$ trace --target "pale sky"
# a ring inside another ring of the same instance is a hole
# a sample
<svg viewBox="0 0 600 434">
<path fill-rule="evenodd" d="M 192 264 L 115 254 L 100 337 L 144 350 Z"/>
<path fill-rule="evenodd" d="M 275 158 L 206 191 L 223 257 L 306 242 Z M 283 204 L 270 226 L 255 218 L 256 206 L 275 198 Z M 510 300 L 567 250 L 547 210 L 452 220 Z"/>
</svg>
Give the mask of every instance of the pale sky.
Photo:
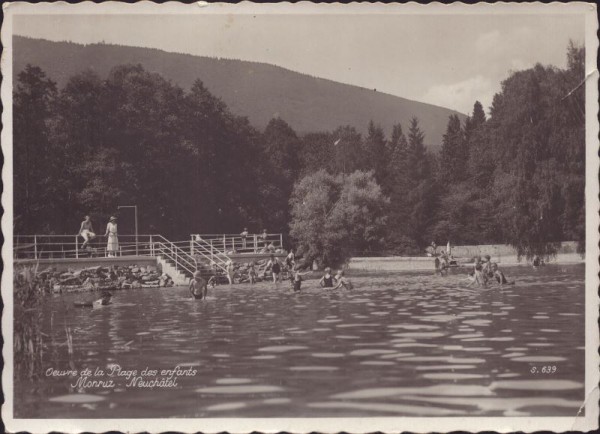
<svg viewBox="0 0 600 434">
<path fill-rule="evenodd" d="M 162 15 L 40 15 L 14 16 L 14 34 L 57 41 L 63 40 L 81 43 L 102 42 L 156 48 L 172 52 L 264 62 L 315 76 L 364 87 L 469 113 L 475 100 L 481 101 L 487 111 L 494 94 L 500 90 L 500 83 L 512 71 L 528 68 L 537 63 L 566 67 L 566 50 L 569 38 L 582 45 L 584 38 L 584 20 L 582 15 L 487 15 Z"/>
</svg>

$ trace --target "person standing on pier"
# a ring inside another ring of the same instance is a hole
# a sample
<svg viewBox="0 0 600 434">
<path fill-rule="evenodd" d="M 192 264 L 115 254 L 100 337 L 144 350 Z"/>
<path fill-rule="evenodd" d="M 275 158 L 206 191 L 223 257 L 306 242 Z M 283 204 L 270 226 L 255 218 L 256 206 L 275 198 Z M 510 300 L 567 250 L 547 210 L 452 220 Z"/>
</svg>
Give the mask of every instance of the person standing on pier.
<svg viewBox="0 0 600 434">
<path fill-rule="evenodd" d="M 78 235 L 82 237 L 84 241 L 81 247 L 83 249 L 85 249 L 87 245 L 95 236 L 95 235 L 89 215 L 86 215 L 84 220 L 81 224 L 80 229 Z"/>
<path fill-rule="evenodd" d="M 248 231 L 249 230 L 245 227 L 242 233 L 240 234 L 242 239 L 242 245 L 243 249 L 246 249 L 247 245 L 247 238 L 249 234 Z"/>
<path fill-rule="evenodd" d="M 105 236 L 108 236 L 107 247 L 108 257 L 116 257 L 118 249 L 117 223 L 117 219 L 115 216 L 111 216 L 107 225 Z"/>
<path fill-rule="evenodd" d="M 261 244 L 264 250 L 266 248 L 268 244 L 267 239 L 268 241 L 268 236 L 267 229 L 263 229 L 263 231 L 261 235 L 259 235 L 259 239 L 261 240 Z"/>
</svg>

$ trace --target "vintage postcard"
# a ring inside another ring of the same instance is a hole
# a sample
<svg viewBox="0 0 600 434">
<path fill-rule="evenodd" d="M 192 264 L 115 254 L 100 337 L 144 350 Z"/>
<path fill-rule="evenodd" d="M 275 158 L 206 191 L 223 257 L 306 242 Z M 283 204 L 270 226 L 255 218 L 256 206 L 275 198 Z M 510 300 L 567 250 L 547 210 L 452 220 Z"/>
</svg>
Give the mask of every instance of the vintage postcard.
<svg viewBox="0 0 600 434">
<path fill-rule="evenodd" d="M 599 246 L 597 12 L 594 3 L 544 4 L 255 4 L 193 3 L 12 3 L 3 4 L 2 42 L 3 262 L 3 419 L 8 432 L 148 431 L 329 433 L 491 431 L 587 431 L 599 428 L 598 300 Z"/>
</svg>

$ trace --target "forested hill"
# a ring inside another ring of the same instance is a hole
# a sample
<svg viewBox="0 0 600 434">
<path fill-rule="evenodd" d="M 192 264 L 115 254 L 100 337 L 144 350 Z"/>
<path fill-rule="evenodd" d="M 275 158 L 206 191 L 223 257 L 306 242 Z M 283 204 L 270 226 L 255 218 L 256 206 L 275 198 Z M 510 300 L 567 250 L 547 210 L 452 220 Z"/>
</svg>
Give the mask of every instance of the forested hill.
<svg viewBox="0 0 600 434">
<path fill-rule="evenodd" d="M 263 129 L 273 117 L 281 117 L 300 133 L 323 131 L 331 131 L 341 125 L 350 125 L 365 134 L 369 120 L 376 120 L 383 128 L 386 134 L 391 134 L 393 124 L 400 123 L 407 126 L 413 116 L 417 117 L 424 132 L 426 144 L 437 148 L 441 144 L 449 116 L 457 113 L 448 109 L 418 102 L 363 88 L 305 75 L 272 65 L 238 60 L 220 59 L 165 52 L 156 49 L 100 44 L 83 45 L 66 42 L 57 42 L 13 36 L 13 63 L 15 79 L 28 63 L 39 67 L 62 88 L 70 77 L 85 69 L 92 69 L 101 77 L 105 78 L 113 67 L 123 64 L 141 64 L 147 71 L 155 72 L 188 90 L 196 79 L 200 78 L 209 91 L 223 100 L 234 114 L 246 116 L 255 127 Z M 462 121 L 466 117 L 458 114 Z"/>
</svg>

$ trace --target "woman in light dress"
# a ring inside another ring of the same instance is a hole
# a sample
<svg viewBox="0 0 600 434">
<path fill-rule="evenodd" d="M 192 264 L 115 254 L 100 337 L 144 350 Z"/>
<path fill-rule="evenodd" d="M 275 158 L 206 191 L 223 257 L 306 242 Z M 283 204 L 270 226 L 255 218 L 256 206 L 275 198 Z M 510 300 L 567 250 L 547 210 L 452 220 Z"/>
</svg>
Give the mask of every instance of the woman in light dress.
<svg viewBox="0 0 600 434">
<path fill-rule="evenodd" d="M 117 219 L 115 216 L 111 216 L 107 225 L 105 236 L 109 237 L 108 238 L 107 245 L 107 249 L 108 257 L 117 257 L 118 246 L 117 225 Z"/>
</svg>

